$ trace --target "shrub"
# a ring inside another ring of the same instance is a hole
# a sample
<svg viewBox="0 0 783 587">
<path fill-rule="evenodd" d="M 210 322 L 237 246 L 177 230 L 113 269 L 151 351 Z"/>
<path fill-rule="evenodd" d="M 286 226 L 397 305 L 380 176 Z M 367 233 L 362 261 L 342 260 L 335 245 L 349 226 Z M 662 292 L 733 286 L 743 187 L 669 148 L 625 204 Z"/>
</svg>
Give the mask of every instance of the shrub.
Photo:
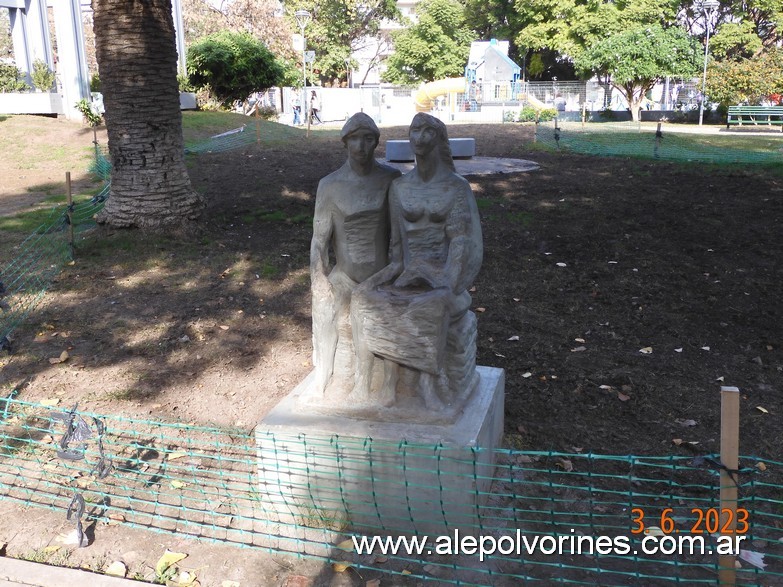
<svg viewBox="0 0 783 587">
<path fill-rule="evenodd" d="M 99 75 L 100 74 L 96 73 L 91 76 L 90 83 L 90 91 L 96 93 L 101 92 L 101 84 Z"/>
<path fill-rule="evenodd" d="M 278 119 L 278 112 L 274 106 L 261 106 L 258 110 L 258 114 L 261 119 L 275 121 Z"/>
<path fill-rule="evenodd" d="M 31 77 L 36 88 L 43 92 L 47 92 L 51 91 L 56 80 L 55 74 L 51 71 L 46 63 L 42 60 L 39 59 L 34 61 Z"/>
<path fill-rule="evenodd" d="M 75 103 L 75 108 L 81 112 L 88 124 L 92 126 L 97 126 L 101 124 L 102 120 L 102 116 L 93 110 L 91 103 L 84 99 L 83 99 Z"/>
<path fill-rule="evenodd" d="M 524 106 L 520 112 L 518 122 L 545 122 L 553 120 L 557 115 L 557 110 L 548 108 L 538 110 L 530 106 Z"/>
<path fill-rule="evenodd" d="M 30 88 L 24 80 L 24 73 L 14 65 L 10 64 L 0 63 L 0 92 L 18 92 L 25 91 Z"/>
<path fill-rule="evenodd" d="M 253 92 L 265 90 L 278 84 L 283 79 L 283 68 L 263 43 L 246 33 L 237 33 L 229 31 L 221 31 L 205 38 L 190 47 L 187 55 L 189 80 L 196 88 L 207 88 L 225 107 L 236 101 L 243 101 Z"/>
</svg>

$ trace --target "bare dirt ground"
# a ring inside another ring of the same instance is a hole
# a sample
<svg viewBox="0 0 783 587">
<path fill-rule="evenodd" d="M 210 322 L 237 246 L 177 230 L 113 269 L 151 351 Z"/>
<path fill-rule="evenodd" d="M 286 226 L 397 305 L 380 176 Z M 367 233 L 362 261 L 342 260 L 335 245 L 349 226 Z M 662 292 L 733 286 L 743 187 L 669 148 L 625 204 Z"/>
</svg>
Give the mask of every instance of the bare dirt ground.
<svg viewBox="0 0 783 587">
<path fill-rule="evenodd" d="M 719 386 L 736 384 L 741 390 L 741 453 L 783 462 L 780 427 L 783 360 L 782 279 L 783 175 L 746 167 L 599 158 L 543 151 L 534 144 L 531 126 L 510 125 L 452 125 L 451 136 L 475 136 L 478 155 L 530 159 L 542 167 L 536 172 L 470 178 L 483 221 L 485 257 L 472 302 L 479 317 L 479 363 L 506 369 L 506 443 L 516 449 L 647 455 L 684 454 L 673 439 L 683 439 L 707 454 L 719 450 Z M 20 400 L 52 399 L 90 411 L 250 428 L 311 370 L 308 257 L 314 196 L 318 180 L 341 164 L 345 154 L 335 134 L 317 132 L 313 138 L 190 157 L 191 180 L 209 201 L 201 235 L 186 241 L 99 229 L 81 235 L 75 264 L 65 269 L 36 312 L 14 334 L 14 355 L 0 355 L 0 383 L 6 391 L 27 379 Z M 29 516 L 29 524 L 50 514 L 31 511 L 1 517 L 0 540 L 14 556 L 48 543 L 54 532 L 18 534 L 18 515 Z M 26 188 L 49 179 L 30 170 L 0 190 L 0 214 L 11 214 L 36 199 Z M 214 570 L 225 564 L 255 568 L 254 555 L 243 551 L 231 556 L 211 545 L 202 554 Z M 236 575 L 242 585 L 283 583 L 290 574 L 315 575 L 314 568 L 292 570 L 272 562 L 278 571 L 271 583 L 254 581 L 255 570 Z M 53 121 L 48 141 L 54 144 L 74 140 L 73 132 Z M 156 547 L 137 558 L 149 561 L 165 547 L 192 548 L 155 535 Z M 101 557 L 107 560 L 138 548 L 117 538 Z M 405 138 L 406 128 L 382 129 L 382 139 Z M 72 556 L 95 563 L 98 555 L 84 551 Z M 65 363 L 49 363 L 65 349 L 71 356 Z M 323 584 L 347 578 L 320 575 Z"/>
</svg>

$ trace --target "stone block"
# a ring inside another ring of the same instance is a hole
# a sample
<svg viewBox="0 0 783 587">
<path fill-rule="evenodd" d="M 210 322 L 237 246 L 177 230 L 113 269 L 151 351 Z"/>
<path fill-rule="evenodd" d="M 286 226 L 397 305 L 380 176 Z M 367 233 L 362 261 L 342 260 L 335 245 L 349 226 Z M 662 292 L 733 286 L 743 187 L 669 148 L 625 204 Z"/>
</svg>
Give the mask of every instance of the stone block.
<svg viewBox="0 0 783 587">
<path fill-rule="evenodd" d="M 386 161 L 414 161 L 415 157 L 411 148 L 408 140 L 388 140 L 386 143 Z M 475 138 L 454 138 L 449 140 L 449 144 L 454 158 L 469 158 L 475 156 Z"/>
<path fill-rule="evenodd" d="M 477 366 L 480 383 L 454 421 L 438 425 L 379 419 L 363 419 L 341 415 L 339 408 L 303 410 L 298 396 L 306 392 L 313 379 L 312 373 L 265 417 L 256 428 L 260 499 L 282 523 L 333 530 L 383 534 L 444 534 L 455 529 L 476 530 L 484 516 L 492 516 L 485 503 L 494 474 L 495 450 L 500 447 L 503 431 L 504 397 L 504 370 Z"/>
</svg>

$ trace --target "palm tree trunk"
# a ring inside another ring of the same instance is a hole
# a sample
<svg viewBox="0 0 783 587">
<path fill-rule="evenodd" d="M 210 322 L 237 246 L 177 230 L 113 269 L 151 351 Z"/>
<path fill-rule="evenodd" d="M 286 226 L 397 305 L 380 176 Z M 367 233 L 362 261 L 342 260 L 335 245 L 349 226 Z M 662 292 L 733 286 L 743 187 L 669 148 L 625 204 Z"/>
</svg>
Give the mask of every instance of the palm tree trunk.
<svg viewBox="0 0 783 587">
<path fill-rule="evenodd" d="M 203 207 L 203 199 L 192 188 L 185 164 L 177 75 L 177 58 L 171 0 L 93 0 L 97 58 L 104 100 L 110 157 L 112 162 L 111 195 L 98 220 L 115 227 L 135 227 L 157 230 L 181 226 L 198 218 Z"/>
</svg>

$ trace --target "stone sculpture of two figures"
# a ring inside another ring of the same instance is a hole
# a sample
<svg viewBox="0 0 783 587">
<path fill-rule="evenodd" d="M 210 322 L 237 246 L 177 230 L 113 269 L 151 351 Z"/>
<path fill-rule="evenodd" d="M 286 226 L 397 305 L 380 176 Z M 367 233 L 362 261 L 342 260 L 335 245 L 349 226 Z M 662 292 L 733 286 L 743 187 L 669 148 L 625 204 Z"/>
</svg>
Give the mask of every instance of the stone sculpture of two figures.
<svg viewBox="0 0 783 587">
<path fill-rule="evenodd" d="M 428 114 L 416 114 L 409 129 L 409 137 L 417 165 L 405 175 L 376 161 L 374 155 L 381 134 L 370 116 L 358 112 L 347 121 L 340 134 L 348 153 L 346 164 L 318 183 L 311 254 L 313 336 L 315 377 L 307 402 L 333 404 L 356 410 L 402 410 L 408 413 L 454 415 L 477 385 L 476 358 L 476 317 L 470 310 L 471 298 L 468 291 L 482 264 L 482 236 L 476 203 L 468 182 L 455 171 L 444 123 Z"/>
</svg>

